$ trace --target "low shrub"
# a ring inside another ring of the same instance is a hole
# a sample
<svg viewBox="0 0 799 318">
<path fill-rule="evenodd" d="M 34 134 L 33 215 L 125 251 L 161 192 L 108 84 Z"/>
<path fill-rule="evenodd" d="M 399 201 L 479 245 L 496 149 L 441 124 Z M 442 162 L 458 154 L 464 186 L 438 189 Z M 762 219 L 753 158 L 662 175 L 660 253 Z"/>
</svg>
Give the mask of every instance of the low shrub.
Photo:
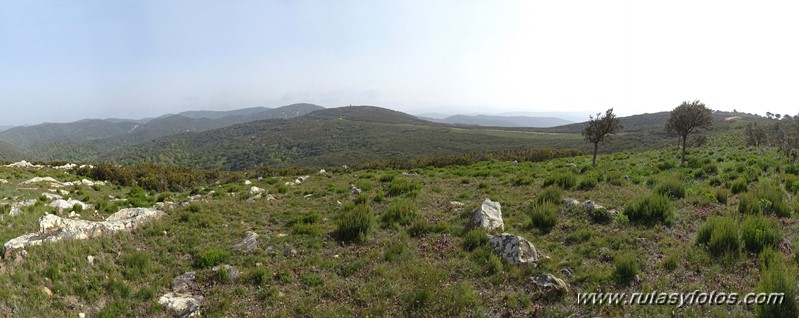
<svg viewBox="0 0 799 318">
<path fill-rule="evenodd" d="M 637 260 L 635 256 L 631 253 L 624 253 L 616 256 L 614 260 L 614 270 L 612 276 L 617 283 L 621 285 L 626 285 L 633 281 L 637 275 L 639 271 L 639 265 Z"/>
<path fill-rule="evenodd" d="M 646 196 L 640 197 L 627 204 L 625 208 L 624 213 L 631 222 L 640 223 L 648 225 L 652 225 L 657 222 L 661 222 L 668 225 L 672 224 L 673 218 L 673 209 L 668 199 L 661 195 L 655 194 L 651 194 Z"/>
<path fill-rule="evenodd" d="M 572 189 L 577 185 L 577 181 L 576 177 L 573 173 L 567 172 L 561 172 L 559 173 L 555 173 L 548 176 L 544 181 L 544 186 L 556 185 L 564 189 Z"/>
<path fill-rule="evenodd" d="M 714 195 L 718 203 L 723 204 L 727 204 L 730 193 L 728 190 L 719 188 L 721 189 L 716 189 Z"/>
<path fill-rule="evenodd" d="M 195 262 L 196 267 L 201 268 L 205 268 L 215 266 L 227 262 L 230 256 L 230 252 L 224 249 L 214 248 L 201 253 L 197 255 Z"/>
<path fill-rule="evenodd" d="M 679 180 L 671 178 L 661 182 L 655 189 L 655 192 L 664 196 L 672 198 L 685 198 L 685 187 L 683 183 Z"/>
<path fill-rule="evenodd" d="M 776 248 L 781 238 L 777 224 L 760 215 L 754 216 L 746 216 L 741 226 L 741 238 L 744 247 L 748 252 L 758 253 L 765 248 L 768 247 Z"/>
<path fill-rule="evenodd" d="M 488 241 L 488 237 L 485 231 L 476 229 L 470 231 L 464 236 L 463 249 L 469 251 L 473 250 L 476 248 L 485 245 Z"/>
<path fill-rule="evenodd" d="M 557 215 L 561 206 L 546 202 L 544 203 L 533 203 L 529 214 L 532 226 L 541 230 L 542 232 L 547 233 L 554 227 L 557 222 Z"/>
<path fill-rule="evenodd" d="M 734 219 L 727 217 L 711 217 L 700 227 L 697 233 L 696 243 L 705 246 L 711 254 L 717 257 L 724 257 L 737 258 L 741 247 L 741 243 L 738 234 L 738 227 L 737 223 Z"/>
<path fill-rule="evenodd" d="M 415 196 L 421 188 L 421 185 L 406 178 L 402 177 L 395 177 L 390 181 L 386 195 L 391 196 L 397 196 L 407 194 L 411 196 Z"/>
<path fill-rule="evenodd" d="M 450 225 L 446 222 L 430 223 L 423 221 L 418 221 L 408 228 L 408 234 L 412 237 L 418 237 L 429 234 L 438 233 L 444 233 L 450 231 Z"/>
<path fill-rule="evenodd" d="M 590 190 L 595 188 L 598 184 L 598 177 L 595 175 L 589 175 L 585 177 L 579 182 L 579 183 L 577 187 L 579 190 Z"/>
<path fill-rule="evenodd" d="M 418 217 L 419 213 L 416 203 L 410 199 L 401 199 L 390 204 L 386 213 L 382 216 L 381 221 L 386 224 L 391 224 L 398 223 L 402 225 L 409 225 Z"/>
<path fill-rule="evenodd" d="M 555 186 L 549 186 L 544 189 L 541 194 L 536 197 L 536 203 L 545 203 L 560 204 L 562 201 L 562 191 L 559 187 Z"/>
<path fill-rule="evenodd" d="M 794 265 L 786 264 L 779 253 L 774 253 L 772 260 L 761 270 L 760 279 L 755 292 L 764 293 L 783 293 L 782 302 L 770 304 L 761 304 L 757 306 L 757 312 L 759 317 L 797 317 L 799 314 L 799 309 L 796 302 L 797 286 L 797 272 Z M 762 254 L 768 254 L 765 250 Z"/>
<path fill-rule="evenodd" d="M 747 181 L 743 178 L 739 178 L 735 180 L 731 183 L 730 190 L 733 194 L 738 194 L 747 190 L 748 186 L 748 185 Z"/>
<path fill-rule="evenodd" d="M 603 207 L 603 208 L 588 209 L 586 212 L 591 220 L 592 222 L 599 223 L 607 223 L 612 222 L 613 216 L 609 210 Z"/>
<path fill-rule="evenodd" d="M 367 205 L 347 205 L 338 214 L 335 220 L 337 227 L 336 233 L 341 240 L 348 241 L 352 240 L 365 241 L 366 237 L 373 227 L 374 223 L 374 214 L 371 208 Z"/>
</svg>

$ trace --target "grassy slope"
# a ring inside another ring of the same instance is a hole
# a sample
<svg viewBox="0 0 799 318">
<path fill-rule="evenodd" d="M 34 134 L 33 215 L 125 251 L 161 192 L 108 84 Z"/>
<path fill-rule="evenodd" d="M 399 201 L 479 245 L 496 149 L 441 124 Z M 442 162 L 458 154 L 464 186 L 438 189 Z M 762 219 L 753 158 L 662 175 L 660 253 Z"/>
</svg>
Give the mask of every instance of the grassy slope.
<svg viewBox="0 0 799 318">
<path fill-rule="evenodd" d="M 314 175 L 298 187 L 281 186 L 290 179 L 267 178 L 254 183 L 277 197 L 276 201 L 245 202 L 247 187 L 241 181 L 199 191 L 207 199 L 169 212 L 166 218 L 131 233 L 82 242 L 69 241 L 31 248 L 24 261 L 4 260 L 0 269 L 0 316 L 73 316 L 77 313 L 161 317 L 171 317 L 155 300 L 168 291 L 172 278 L 184 272 L 197 269 L 205 316 L 459 316 L 528 316 L 557 317 L 580 316 L 668 316 L 674 310 L 678 316 L 753 316 L 754 306 L 692 306 L 676 309 L 670 306 L 576 306 L 576 292 L 595 291 L 632 292 L 647 291 L 688 292 L 692 290 L 754 292 L 759 273 L 755 254 L 744 254 L 733 262 L 719 262 L 694 242 L 697 229 L 709 215 L 734 214 L 740 194 L 731 196 L 727 205 L 710 203 L 704 194 L 716 191 L 707 183 L 716 176 L 725 187 L 743 171 L 753 170 L 763 184 L 780 181 L 789 176 L 784 168 L 794 165 L 768 151 L 716 147 L 689 157 L 710 159 L 719 170 L 696 178 L 699 168 L 669 168 L 678 160 L 674 149 L 600 156 L 598 169 L 580 172 L 591 160 L 587 156 L 532 163 L 485 162 L 465 167 L 416 169 L 418 176 L 402 176 L 399 171 L 355 171 L 343 174 Z M 627 223 L 593 224 L 580 208 L 560 211 L 557 224 L 548 234 L 531 227 L 527 213 L 530 199 L 541 193 L 544 178 L 556 172 L 574 173 L 580 181 L 593 173 L 609 178 L 591 190 L 565 190 L 563 196 L 591 200 L 621 211 L 630 200 L 650 192 L 661 178 L 676 176 L 687 188 L 687 198 L 670 201 L 676 212 L 672 226 L 657 224 L 652 227 Z M 469 252 L 462 248 L 468 212 L 486 198 L 501 202 L 506 231 L 528 238 L 549 259 L 537 267 L 504 265 L 483 246 Z M 363 243 L 342 243 L 333 238 L 338 202 L 348 203 L 356 199 L 348 190 L 351 183 L 358 185 L 378 219 L 401 200 L 413 200 L 421 212 L 412 225 L 377 227 Z M 197 257 L 213 248 L 231 252 L 225 263 L 237 266 L 244 274 L 239 282 L 231 282 L 214 278 L 209 268 L 197 265 Z M 530 288 L 529 276 L 545 272 L 552 273 L 568 282 L 572 291 L 562 299 L 542 299 Z M 4 216 L 0 221 L 2 242 L 35 229 L 35 219 L 49 209 L 38 205 L 19 217 Z M 53 175 L 57 172 L 0 168 L 0 177 L 12 181 L 0 187 L 0 196 L 34 198 L 42 191 L 17 189 L 16 183 L 35 175 Z M 640 285 L 618 285 L 612 278 L 614 255 L 631 252 L 641 265 Z M 108 187 L 74 189 L 73 197 L 103 205 L 109 194 L 125 197 L 129 189 Z M 374 198 L 388 192 L 390 175 L 422 186 L 417 196 L 402 195 L 375 202 Z M 261 235 L 261 249 L 248 254 L 230 249 L 251 229 Z M 799 228 L 793 217 L 778 219 L 785 242 L 796 242 Z M 439 224 L 441 232 L 413 236 L 414 228 Z M 465 202 L 466 208 L 458 211 L 449 204 L 454 200 Z M 665 259 L 676 259 L 676 269 L 663 267 Z M 309 224 L 297 224 L 296 219 L 314 214 Z M 51 289 L 55 295 L 48 299 L 41 291 L 42 285 Z M 567 267 L 576 274 L 568 278 L 558 272 Z M 174 201 L 186 200 L 188 193 L 174 194 Z M 788 195 L 792 212 L 797 207 L 794 195 Z M 84 212 L 87 219 L 98 219 L 111 213 L 103 211 L 95 218 Z M 86 255 L 96 256 L 95 265 L 88 265 Z M 633 183 L 623 182 L 622 175 L 628 175 Z"/>
</svg>

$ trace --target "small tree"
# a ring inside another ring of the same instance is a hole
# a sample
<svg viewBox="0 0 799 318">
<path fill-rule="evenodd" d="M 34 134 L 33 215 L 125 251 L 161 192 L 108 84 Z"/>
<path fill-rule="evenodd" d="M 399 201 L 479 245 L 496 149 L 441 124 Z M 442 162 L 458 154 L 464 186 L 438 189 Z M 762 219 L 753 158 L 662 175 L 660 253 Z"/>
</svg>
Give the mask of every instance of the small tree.
<svg viewBox="0 0 799 318">
<path fill-rule="evenodd" d="M 676 131 L 682 140 L 682 149 L 681 164 L 685 163 L 686 144 L 687 136 L 698 128 L 703 128 L 708 129 L 713 127 L 713 119 L 711 110 L 698 100 L 691 102 L 684 101 L 672 111 L 665 128 L 668 132 Z"/>
<path fill-rule="evenodd" d="M 594 144 L 593 156 L 592 161 L 593 166 L 596 166 L 596 159 L 598 148 L 598 144 L 601 142 L 606 142 L 610 140 L 610 135 L 616 133 L 623 128 L 619 120 L 613 113 L 613 108 L 608 109 L 604 115 L 597 113 L 596 117 L 591 116 L 586 127 L 582 130 L 582 134 L 585 138 L 585 140 Z"/>
</svg>

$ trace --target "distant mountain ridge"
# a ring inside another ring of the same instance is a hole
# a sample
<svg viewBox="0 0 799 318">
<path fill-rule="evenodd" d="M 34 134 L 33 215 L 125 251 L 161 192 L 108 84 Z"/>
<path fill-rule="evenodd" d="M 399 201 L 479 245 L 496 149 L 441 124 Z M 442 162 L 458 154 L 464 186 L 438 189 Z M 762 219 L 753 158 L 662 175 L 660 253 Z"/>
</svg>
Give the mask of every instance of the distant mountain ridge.
<svg viewBox="0 0 799 318">
<path fill-rule="evenodd" d="M 493 115 L 466 115 L 460 114 L 451 116 L 435 113 L 417 115 L 416 117 L 424 120 L 441 123 L 456 125 L 472 125 L 490 127 L 519 127 L 546 128 L 570 124 L 574 122 L 556 117 L 511 116 Z"/>
<path fill-rule="evenodd" d="M 0 140 L 18 150 L 24 149 L 28 156 L 43 160 L 64 160 L 91 159 L 95 155 L 117 148 L 133 145 L 166 136 L 188 132 L 196 132 L 217 129 L 241 123 L 260 120 L 301 116 L 316 110 L 325 109 L 321 106 L 310 104 L 294 104 L 276 108 L 265 108 L 259 107 L 228 111 L 197 111 L 185 112 L 180 115 L 166 115 L 145 121 L 137 120 L 111 119 L 107 120 L 95 119 L 86 119 L 69 123 L 46 123 L 32 126 L 16 127 L 0 133 Z M 81 151 L 84 155 L 74 154 Z"/>
</svg>

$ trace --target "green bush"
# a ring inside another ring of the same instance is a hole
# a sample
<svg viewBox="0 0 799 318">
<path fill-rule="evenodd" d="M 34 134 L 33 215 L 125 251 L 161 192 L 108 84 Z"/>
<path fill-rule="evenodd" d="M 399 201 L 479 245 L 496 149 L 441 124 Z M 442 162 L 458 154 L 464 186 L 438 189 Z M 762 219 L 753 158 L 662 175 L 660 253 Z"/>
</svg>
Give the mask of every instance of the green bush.
<svg viewBox="0 0 799 318">
<path fill-rule="evenodd" d="M 648 225 L 652 225 L 657 222 L 661 222 L 668 225 L 672 224 L 673 218 L 673 209 L 668 199 L 663 196 L 655 194 L 651 194 L 646 196 L 640 197 L 627 204 L 623 213 L 629 218 L 629 221 Z"/>
<path fill-rule="evenodd" d="M 762 214 L 762 207 L 761 203 L 759 199 L 755 194 L 751 193 L 746 194 L 741 196 L 738 207 L 738 212 L 745 215 L 758 215 Z"/>
<path fill-rule="evenodd" d="M 256 268 L 249 272 L 249 273 L 246 277 L 246 281 L 248 281 L 254 285 L 258 286 L 262 286 L 271 281 L 272 279 L 272 273 L 266 269 L 262 268 Z"/>
<path fill-rule="evenodd" d="M 683 183 L 679 180 L 670 178 L 662 182 L 655 188 L 655 192 L 664 196 L 672 198 L 685 198 L 685 187 Z"/>
<path fill-rule="evenodd" d="M 799 310 L 796 303 L 797 285 L 797 273 L 796 268 L 792 265 L 786 264 L 779 253 L 772 253 L 774 254 L 771 260 L 761 271 L 760 280 L 757 286 L 756 291 L 760 293 L 783 293 L 783 298 L 781 303 L 777 304 L 761 304 L 757 306 L 757 313 L 759 317 L 797 317 Z M 768 248 L 760 254 L 767 254 L 771 249 Z"/>
<path fill-rule="evenodd" d="M 473 229 L 468 232 L 467 233 L 464 238 L 463 247 L 465 250 L 469 251 L 473 250 L 478 247 L 485 245 L 488 241 L 488 237 L 485 231 L 477 229 Z"/>
<path fill-rule="evenodd" d="M 365 241 L 366 237 L 373 227 L 374 223 L 374 214 L 371 208 L 367 205 L 350 205 L 343 207 L 335 219 L 337 227 L 336 233 L 341 240 L 349 241 L 352 240 Z"/>
<path fill-rule="evenodd" d="M 776 248 L 781 238 L 777 224 L 760 215 L 751 216 L 746 216 L 741 226 L 741 238 L 744 247 L 748 252 L 758 253 L 766 247 Z"/>
<path fill-rule="evenodd" d="M 561 204 L 562 200 L 562 191 L 559 187 L 555 186 L 549 186 L 544 189 L 541 194 L 536 197 L 536 203 L 544 203 Z"/>
<path fill-rule="evenodd" d="M 532 226 L 537 228 L 541 230 L 542 232 L 547 233 L 554 227 L 557 222 L 557 215 L 561 206 L 546 202 L 544 203 L 533 203 L 529 214 L 531 221 Z"/>
<path fill-rule="evenodd" d="M 717 257 L 726 256 L 732 258 L 737 258 L 741 247 L 741 243 L 739 239 L 737 222 L 733 219 L 728 217 L 711 217 L 699 229 L 697 235 L 696 243 L 707 247 L 708 251 L 713 255 Z"/>
<path fill-rule="evenodd" d="M 639 271 L 639 264 L 634 254 L 628 253 L 624 253 L 626 254 L 617 255 L 614 260 L 614 270 L 612 276 L 617 283 L 621 285 L 626 285 L 634 280 Z"/>
<path fill-rule="evenodd" d="M 386 249 L 386 251 L 383 258 L 387 261 L 392 262 L 400 260 L 405 260 L 410 258 L 411 254 L 408 244 L 407 240 L 402 239 L 391 243 Z"/>
<path fill-rule="evenodd" d="M 150 260 L 149 255 L 143 252 L 134 252 L 120 258 L 120 263 L 123 268 L 123 272 L 124 276 L 128 279 L 137 279 L 141 277 L 146 277 L 149 272 L 151 268 Z"/>
<path fill-rule="evenodd" d="M 409 225 L 418 217 L 419 213 L 416 203 L 410 199 L 401 199 L 390 204 L 386 213 L 382 216 L 381 221 L 386 224 L 391 224 L 398 223 L 402 225 Z"/>
<path fill-rule="evenodd" d="M 556 185 L 564 189 L 570 189 L 574 188 L 577 184 L 577 180 L 575 175 L 569 172 L 562 172 L 560 173 L 555 173 L 548 176 L 544 181 L 544 186 Z"/>
<path fill-rule="evenodd" d="M 195 263 L 196 267 L 201 268 L 205 268 L 214 266 L 225 263 L 227 262 L 230 256 L 230 252 L 224 249 L 213 248 L 201 253 L 197 255 Z"/>
<path fill-rule="evenodd" d="M 738 194 L 747 190 L 748 186 L 748 185 L 747 181 L 743 178 L 739 178 L 735 180 L 731 183 L 730 190 L 733 194 Z"/>
<path fill-rule="evenodd" d="M 423 221 L 418 221 L 408 228 L 408 232 L 411 237 L 418 237 L 429 234 L 436 233 L 444 233 L 450 231 L 450 225 L 446 222 L 430 223 Z"/>
<path fill-rule="evenodd" d="M 609 210 L 603 207 L 603 208 L 588 209 L 586 212 L 591 220 L 596 223 L 608 223 L 612 221 L 612 215 Z"/>
<path fill-rule="evenodd" d="M 405 194 L 409 194 L 411 196 L 415 196 L 421 188 L 421 185 L 415 182 L 411 181 L 406 178 L 402 177 L 395 177 L 390 181 L 386 195 L 391 196 L 397 196 Z"/>
<path fill-rule="evenodd" d="M 714 195 L 718 203 L 723 204 L 727 204 L 730 193 L 728 190 L 719 188 L 721 189 L 716 189 Z"/>
<path fill-rule="evenodd" d="M 579 182 L 579 183 L 577 187 L 579 190 L 590 190 L 595 188 L 598 184 L 598 177 L 594 175 L 589 175 L 585 177 Z"/>
</svg>

